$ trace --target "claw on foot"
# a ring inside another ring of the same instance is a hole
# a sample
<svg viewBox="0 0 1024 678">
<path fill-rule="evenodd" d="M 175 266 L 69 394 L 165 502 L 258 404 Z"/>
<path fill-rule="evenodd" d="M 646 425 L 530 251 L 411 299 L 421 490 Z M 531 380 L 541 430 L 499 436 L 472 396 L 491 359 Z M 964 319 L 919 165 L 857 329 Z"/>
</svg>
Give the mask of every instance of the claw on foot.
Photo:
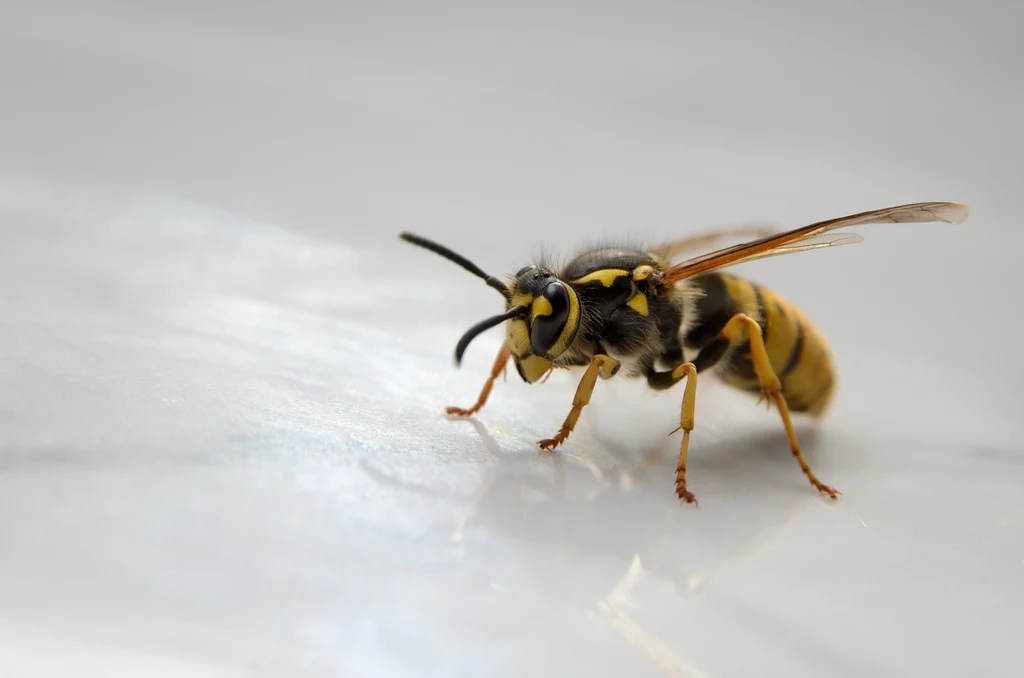
<svg viewBox="0 0 1024 678">
<path fill-rule="evenodd" d="M 819 484 L 815 484 L 816 489 L 822 494 L 836 501 L 841 493 L 836 489 L 826 485 L 818 483 Z"/>
<path fill-rule="evenodd" d="M 681 501 L 688 504 L 693 504 L 696 508 L 699 504 L 695 496 L 690 492 L 686 490 L 679 490 L 677 487 L 677 495 Z"/>
<path fill-rule="evenodd" d="M 446 408 L 446 413 L 451 416 L 463 417 L 468 416 L 475 414 L 478 408 L 465 409 L 451 406 Z"/>
<path fill-rule="evenodd" d="M 544 450 L 549 452 L 553 452 L 555 448 L 563 442 L 564 442 L 564 439 L 557 436 L 555 438 L 547 439 L 542 440 L 538 442 L 539 447 Z"/>
</svg>

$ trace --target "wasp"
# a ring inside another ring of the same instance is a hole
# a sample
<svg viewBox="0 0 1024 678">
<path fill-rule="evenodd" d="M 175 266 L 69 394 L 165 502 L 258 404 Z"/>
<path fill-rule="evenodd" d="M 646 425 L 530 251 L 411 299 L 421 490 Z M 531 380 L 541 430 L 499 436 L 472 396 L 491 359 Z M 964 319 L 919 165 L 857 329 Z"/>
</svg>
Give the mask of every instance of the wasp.
<svg viewBox="0 0 1024 678">
<path fill-rule="evenodd" d="M 457 343 L 454 358 L 458 367 L 470 342 L 484 331 L 505 323 L 505 339 L 475 404 L 468 408 L 448 407 L 449 415 L 472 416 L 485 405 L 496 379 L 504 373 L 510 357 L 525 383 L 541 382 L 556 368 L 585 368 L 567 416 L 555 436 L 539 441 L 540 448 L 551 451 L 568 439 L 590 399 L 599 377 L 645 378 L 652 389 L 665 390 L 685 381 L 678 427 L 668 435 L 682 431 L 675 481 L 677 497 L 687 503 L 697 503 L 687 484 L 687 456 L 694 418 L 698 376 L 708 371 L 729 385 L 776 406 L 793 456 L 814 489 L 835 500 L 840 491 L 820 481 L 804 458 L 791 423 L 791 412 L 821 417 L 833 398 L 836 380 L 832 356 L 824 335 L 797 306 L 765 287 L 721 270 L 754 260 L 863 241 L 861 235 L 837 229 L 865 224 L 923 222 L 963 223 L 969 215 L 968 206 L 949 202 L 924 202 L 869 211 L 816 223 L 781 233 L 751 227 L 757 238 L 672 263 L 678 256 L 745 229 L 713 231 L 651 248 L 605 247 L 585 251 L 557 269 L 545 264 L 527 265 L 505 280 L 497 279 L 451 249 L 406 231 L 399 237 L 454 262 L 496 289 L 505 300 L 505 311 L 470 327 Z"/>
</svg>

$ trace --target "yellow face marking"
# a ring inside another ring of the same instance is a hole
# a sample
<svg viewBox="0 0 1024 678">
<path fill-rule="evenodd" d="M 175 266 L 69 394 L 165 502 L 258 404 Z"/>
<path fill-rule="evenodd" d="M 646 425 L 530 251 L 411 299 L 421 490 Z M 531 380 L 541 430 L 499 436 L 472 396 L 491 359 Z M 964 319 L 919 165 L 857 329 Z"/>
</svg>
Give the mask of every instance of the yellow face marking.
<svg viewBox="0 0 1024 678">
<path fill-rule="evenodd" d="M 629 275 L 629 271 L 622 269 L 600 269 L 573 281 L 573 284 L 582 285 L 596 280 L 601 282 L 604 287 L 611 287 L 618 278 Z"/>
<path fill-rule="evenodd" d="M 549 301 L 544 297 L 538 297 L 532 302 L 531 313 L 531 323 L 539 316 L 546 316 L 551 315 L 553 309 Z"/>
<path fill-rule="evenodd" d="M 648 302 L 646 295 L 641 293 L 638 293 L 631 298 L 627 303 L 628 306 L 644 317 L 648 316 L 649 311 Z"/>
<path fill-rule="evenodd" d="M 654 273 L 655 269 L 649 265 L 642 265 L 633 270 L 633 281 L 641 281 L 646 279 Z"/>
<path fill-rule="evenodd" d="M 518 293 L 512 296 L 511 305 L 513 307 L 518 306 L 529 307 L 533 299 L 533 295 L 528 293 Z"/>
<path fill-rule="evenodd" d="M 551 361 L 536 355 L 530 355 L 520 361 L 520 365 L 523 374 L 528 382 L 533 383 L 540 379 L 551 369 L 552 365 Z"/>
<path fill-rule="evenodd" d="M 511 306 L 527 306 L 530 310 L 529 321 L 519 318 L 510 319 L 506 323 L 506 331 L 507 341 L 513 355 L 517 357 L 529 356 L 533 351 L 530 333 L 533 322 L 539 317 L 552 315 L 553 311 L 550 301 L 543 297 L 525 293 L 518 293 L 513 295 Z M 575 336 L 580 322 L 580 305 L 577 295 L 570 285 L 565 286 L 569 299 L 569 306 L 566 323 L 557 341 L 546 354 L 553 359 L 565 352 Z"/>
<path fill-rule="evenodd" d="M 530 353 L 532 349 L 530 339 L 529 328 L 525 320 L 516 318 L 508 320 L 506 324 L 506 331 L 507 341 L 513 355 L 520 356 Z"/>
</svg>

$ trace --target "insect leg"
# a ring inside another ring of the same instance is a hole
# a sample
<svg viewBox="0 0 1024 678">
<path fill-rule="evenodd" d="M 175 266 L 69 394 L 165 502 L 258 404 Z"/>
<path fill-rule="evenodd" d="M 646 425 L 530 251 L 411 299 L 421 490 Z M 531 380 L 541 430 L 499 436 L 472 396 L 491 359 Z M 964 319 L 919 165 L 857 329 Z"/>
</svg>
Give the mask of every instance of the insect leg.
<svg viewBox="0 0 1024 678">
<path fill-rule="evenodd" d="M 694 427 L 694 417 L 697 380 L 697 369 L 693 363 L 685 363 L 675 368 L 671 374 L 676 381 L 686 378 L 686 384 L 680 411 L 680 426 L 672 431 L 669 436 L 682 429 L 683 435 L 676 470 L 676 488 L 677 496 L 686 503 L 698 504 L 695 496 L 687 490 L 686 479 L 688 448 L 690 434 Z"/>
<path fill-rule="evenodd" d="M 714 365 L 724 354 L 729 342 L 714 342 L 700 351 L 692 362 L 680 363 L 672 370 L 659 372 L 650 367 L 646 376 L 650 387 L 656 390 L 664 390 L 670 388 L 685 378 L 686 384 L 680 411 L 680 426 L 673 430 L 670 435 L 682 430 L 683 435 L 676 472 L 676 486 L 677 496 L 687 503 L 698 504 L 695 496 L 687 490 L 686 476 L 689 436 L 694 427 L 694 418 L 697 378 L 698 372 Z M 682 361 L 682 350 L 677 348 L 678 360 Z"/>
<path fill-rule="evenodd" d="M 578 386 L 571 410 L 560 429 L 553 438 L 542 440 L 538 443 L 541 448 L 548 450 L 552 450 L 565 441 L 575 426 L 583 409 L 589 402 L 599 375 L 606 379 L 614 375 L 619 366 L 618 361 L 605 354 L 594 355 Z"/>
<path fill-rule="evenodd" d="M 758 323 L 747 315 L 740 313 L 732 317 L 721 330 L 718 336 L 718 340 L 727 340 L 731 345 L 745 337 L 749 337 L 751 358 L 762 389 L 762 397 L 766 399 L 770 398 L 776 403 L 785 428 L 792 453 L 811 484 L 820 492 L 835 500 L 840 493 L 837 490 L 820 482 L 813 472 L 802 454 L 793 429 L 786 400 L 781 391 L 781 384 L 771 365 Z"/>
<path fill-rule="evenodd" d="M 670 436 L 681 430 L 683 434 L 676 471 L 676 488 L 677 496 L 686 503 L 698 504 L 695 496 L 687 490 L 686 475 L 688 450 L 690 433 L 694 427 L 694 418 L 697 376 L 698 369 L 694 363 L 688 362 L 676 366 L 672 371 L 658 372 L 649 369 L 647 374 L 648 384 L 656 390 L 663 390 L 669 388 L 685 378 L 686 385 L 681 406 L 679 427 L 670 432 Z"/>
<path fill-rule="evenodd" d="M 510 348 L 506 341 L 502 345 L 494 361 L 491 372 L 482 389 L 476 402 L 471 408 L 467 409 L 456 407 L 447 407 L 446 410 L 449 415 L 460 416 L 469 416 L 477 412 L 485 405 L 497 377 L 505 372 L 511 353 Z"/>
</svg>

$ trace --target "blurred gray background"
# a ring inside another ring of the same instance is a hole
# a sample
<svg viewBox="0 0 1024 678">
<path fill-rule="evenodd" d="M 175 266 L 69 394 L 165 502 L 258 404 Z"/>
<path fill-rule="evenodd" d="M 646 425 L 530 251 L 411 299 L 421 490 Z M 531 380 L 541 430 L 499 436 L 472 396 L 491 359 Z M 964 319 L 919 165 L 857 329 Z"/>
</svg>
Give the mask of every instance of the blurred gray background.
<svg viewBox="0 0 1024 678">
<path fill-rule="evenodd" d="M 367 2 L 4 2 L 0 7 L 0 675 L 453 676 L 483 675 L 860 676 L 1013 675 L 1024 600 L 1024 453 L 1019 438 L 1021 368 L 1016 263 L 1024 238 L 1017 221 L 1024 96 L 1019 3 Z M 864 226 L 865 244 L 750 264 L 741 271 L 797 302 L 820 324 L 835 349 L 842 389 L 827 419 L 797 431 L 819 476 L 845 493 L 835 505 L 815 495 L 788 454 L 777 416 L 705 379 L 700 387 L 689 474 L 700 508 L 680 507 L 672 488 L 680 393 L 650 394 L 643 383 L 601 382 L 574 435 L 558 456 L 537 455 L 534 441 L 554 433 L 570 405 L 577 376 L 559 374 L 540 387 L 510 377 L 475 421 L 446 421 L 443 406 L 472 403 L 500 341 L 500 331 L 480 337 L 456 371 L 450 352 L 464 328 L 502 308 L 496 294 L 455 266 L 395 239 L 409 229 L 448 243 L 494 273 L 512 272 L 545 250 L 567 256 L 587 242 L 616 237 L 652 244 L 723 224 L 763 222 L 789 227 L 872 208 L 926 199 L 970 203 L 968 223 Z"/>
</svg>

